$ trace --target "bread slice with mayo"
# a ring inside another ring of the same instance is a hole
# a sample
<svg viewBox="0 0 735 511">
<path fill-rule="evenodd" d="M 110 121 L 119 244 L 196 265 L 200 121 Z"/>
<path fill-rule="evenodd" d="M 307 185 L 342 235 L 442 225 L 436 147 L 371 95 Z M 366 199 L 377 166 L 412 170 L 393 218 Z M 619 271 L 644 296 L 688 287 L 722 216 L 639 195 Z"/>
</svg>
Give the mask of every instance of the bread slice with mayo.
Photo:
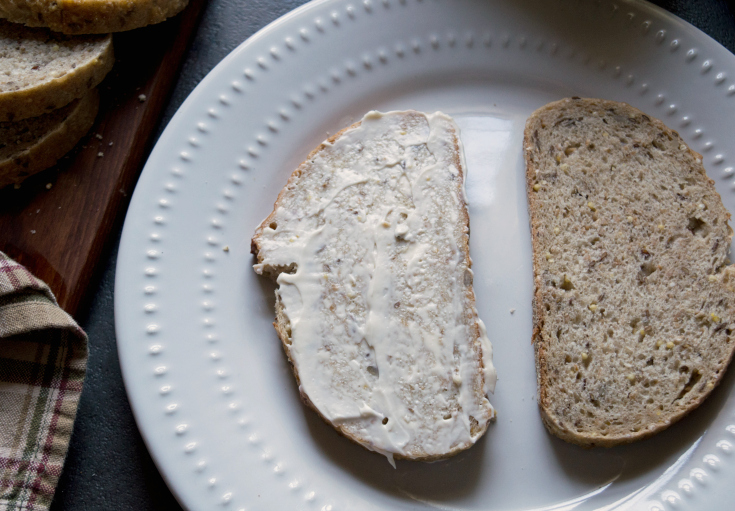
<svg viewBox="0 0 735 511">
<path fill-rule="evenodd" d="M 273 212 L 258 227 L 252 240 L 252 251 L 257 257 L 256 272 L 277 280 L 275 327 L 294 370 L 303 400 L 340 433 L 368 449 L 383 454 L 393 463 L 394 458 L 431 461 L 450 457 L 472 446 L 484 433 L 496 414 L 486 395 L 494 389 L 496 377 L 492 361 L 492 349 L 476 309 L 469 246 L 469 220 L 464 189 L 465 168 L 458 128 L 451 118 L 441 113 L 427 114 L 414 111 L 381 113 L 374 111 L 319 145 L 293 173 L 276 200 Z"/>
</svg>

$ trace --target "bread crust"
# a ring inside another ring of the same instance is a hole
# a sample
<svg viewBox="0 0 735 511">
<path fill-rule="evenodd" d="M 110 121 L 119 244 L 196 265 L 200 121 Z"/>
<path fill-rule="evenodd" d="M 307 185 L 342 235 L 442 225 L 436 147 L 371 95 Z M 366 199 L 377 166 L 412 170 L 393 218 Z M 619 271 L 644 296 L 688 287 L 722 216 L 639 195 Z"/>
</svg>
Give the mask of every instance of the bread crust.
<svg viewBox="0 0 735 511">
<path fill-rule="evenodd" d="M 72 149 L 93 125 L 99 106 L 99 95 L 97 90 L 93 89 L 82 98 L 67 106 L 62 110 L 66 117 L 58 124 L 49 126 L 48 131 L 32 145 L 0 161 L 0 188 L 10 184 L 19 183 L 28 177 L 52 166 L 63 156 Z M 37 120 L 31 119 L 19 122 L 45 122 L 43 117 Z"/>
<path fill-rule="evenodd" d="M 538 144 L 538 131 L 548 128 L 542 122 L 545 116 L 553 116 L 560 109 L 574 105 L 581 105 L 589 111 L 614 109 L 625 116 L 641 118 L 650 123 L 651 127 L 680 141 L 680 147 L 699 163 L 698 168 L 692 170 L 700 184 L 707 187 L 711 197 L 724 211 L 719 194 L 715 190 L 713 181 L 706 176 L 700 155 L 686 146 L 675 131 L 668 128 L 660 120 L 647 116 L 639 110 L 627 104 L 612 101 L 573 97 L 550 103 L 534 112 L 527 122 L 524 131 L 524 155 L 526 167 L 526 182 L 533 253 L 534 293 L 532 301 L 533 321 L 532 340 L 535 352 L 539 409 L 543 423 L 552 434 L 568 442 L 588 447 L 600 446 L 609 447 L 645 439 L 667 428 L 697 408 L 720 382 L 735 351 L 735 342 L 730 342 L 729 350 L 723 360 L 715 364 L 704 376 L 696 389 L 696 399 L 691 400 L 685 408 L 675 409 L 671 414 L 658 418 L 656 422 L 638 430 L 605 434 L 601 431 L 593 432 L 579 432 L 565 425 L 555 410 L 554 396 L 551 395 L 549 366 L 551 333 L 545 326 L 555 312 L 546 310 L 549 300 L 544 283 L 544 273 L 548 265 L 542 241 L 542 234 L 549 216 L 544 216 L 542 199 L 535 186 L 539 186 L 538 173 L 544 173 L 544 167 L 535 162 L 542 149 Z M 730 295 L 735 294 L 732 283 L 735 278 L 735 269 L 730 266 L 722 267 L 718 276 Z M 733 231 L 728 227 L 727 245 L 729 246 Z M 722 215 L 726 224 L 731 215 L 725 211 Z M 722 317 L 723 322 L 732 321 L 733 317 Z M 728 314 L 733 315 L 732 306 L 728 306 Z"/>
<path fill-rule="evenodd" d="M 46 27 L 58 32 L 69 34 L 103 34 L 130 30 L 161 22 L 183 10 L 188 5 L 188 0 L 0 0 L 0 16 L 10 21 L 32 27 Z"/>
<path fill-rule="evenodd" d="M 56 78 L 52 77 L 29 86 L 20 88 L 4 86 L 0 91 L 0 122 L 16 121 L 42 115 L 64 106 L 85 95 L 99 84 L 113 67 L 114 57 L 112 35 L 105 36 L 93 36 L 73 41 L 88 51 L 90 45 L 94 47 L 94 53 L 89 57 L 85 56 L 83 61 L 80 55 L 80 62 L 76 63 L 74 68 L 66 70 L 62 76 Z M 48 51 L 53 52 L 53 42 L 63 43 L 71 38 L 50 32 L 44 29 L 32 29 L 17 27 L 8 27 L 8 23 L 0 21 L 0 30 L 12 31 L 12 37 L 24 38 L 29 35 L 38 40 L 47 41 Z"/>
<path fill-rule="evenodd" d="M 361 446 L 369 448 L 365 440 L 353 434 L 341 424 L 335 424 L 324 416 L 302 390 L 299 373 L 290 356 L 290 343 L 289 322 L 285 314 L 283 305 L 276 290 L 276 318 L 273 325 L 288 357 L 291 368 L 297 383 L 302 401 L 305 405 L 315 411 L 319 417 L 336 430 L 340 435 Z M 277 209 L 281 206 L 288 189 L 294 185 L 304 171 L 306 164 L 329 146 L 333 144 L 345 133 L 360 126 L 359 121 L 334 134 L 312 151 L 292 174 L 276 199 L 273 210 L 257 228 L 251 240 L 251 252 L 260 264 L 264 261 L 261 251 L 261 240 L 263 231 L 271 225 L 275 218 Z M 464 194 L 461 195 L 460 215 L 467 228 L 458 245 L 469 269 L 473 265 L 469 253 L 469 214 L 467 210 Z M 406 459 L 416 461 L 431 462 L 449 458 L 467 449 L 474 444 L 458 447 L 442 455 L 412 456 L 405 456 L 395 453 L 391 456 L 396 459 Z M 463 182 L 465 170 L 460 159 L 461 149 L 459 139 L 454 135 L 454 162 L 459 174 L 459 182 Z M 469 284 L 466 288 L 466 300 L 469 305 L 465 310 L 467 318 L 476 310 L 473 286 Z M 494 415 L 491 420 L 478 423 L 472 433 L 483 436 L 490 422 L 495 420 Z M 471 346 L 480 363 L 480 369 L 484 368 L 483 360 L 480 346 L 478 341 Z M 481 335 L 480 326 L 474 322 L 471 332 L 472 339 L 479 339 Z M 484 385 L 484 375 L 481 374 L 480 389 L 474 390 L 481 392 Z M 279 273 L 263 272 L 275 280 Z"/>
</svg>

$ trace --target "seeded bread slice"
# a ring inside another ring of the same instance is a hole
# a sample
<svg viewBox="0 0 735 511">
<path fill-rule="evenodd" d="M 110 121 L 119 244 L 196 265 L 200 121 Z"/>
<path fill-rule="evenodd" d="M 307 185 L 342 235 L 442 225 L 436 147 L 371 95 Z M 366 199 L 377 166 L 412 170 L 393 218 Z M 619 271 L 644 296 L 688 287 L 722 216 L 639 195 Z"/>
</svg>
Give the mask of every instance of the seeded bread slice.
<svg viewBox="0 0 735 511">
<path fill-rule="evenodd" d="M 0 0 L 0 18 L 32 27 L 46 27 L 58 32 L 69 34 L 102 34 L 125 31 L 161 22 L 178 13 L 185 8 L 189 0 Z"/>
<path fill-rule="evenodd" d="M 536 356 L 540 413 L 547 429 L 562 439 L 586 446 L 612 446 L 645 438 L 664 429 L 698 407 L 720 381 L 735 349 L 735 272 L 726 260 L 733 232 L 728 224 L 730 216 L 704 169 L 701 156 L 688 148 L 676 132 L 627 104 L 595 99 L 571 98 L 549 104 L 536 111 L 527 121 L 524 140 L 535 280 L 533 340 Z"/>
<path fill-rule="evenodd" d="M 98 110 L 99 102 L 98 91 L 94 89 L 81 98 L 66 106 L 39 117 L 13 122 L 0 123 L 0 188 L 13 183 L 19 183 L 29 176 L 52 166 L 63 156 L 70 151 L 92 126 Z"/>
<path fill-rule="evenodd" d="M 431 115 L 411 111 L 382 114 L 375 112 L 321 144 L 292 175 L 275 203 L 274 211 L 258 227 L 252 241 L 252 252 L 258 256 L 254 271 L 277 279 L 275 327 L 293 367 L 303 400 L 340 433 L 370 450 L 392 457 L 428 461 L 446 458 L 470 447 L 485 432 L 495 413 L 485 395 L 495 384 L 491 347 L 476 311 L 469 254 L 469 220 L 463 192 L 464 167 L 457 127 L 449 117 L 439 113 Z"/>
<path fill-rule="evenodd" d="M 18 120 L 41 115 L 64 106 L 85 95 L 100 83 L 113 66 L 114 61 L 111 35 L 70 37 L 44 29 L 30 28 L 0 20 L 0 122 Z"/>
</svg>

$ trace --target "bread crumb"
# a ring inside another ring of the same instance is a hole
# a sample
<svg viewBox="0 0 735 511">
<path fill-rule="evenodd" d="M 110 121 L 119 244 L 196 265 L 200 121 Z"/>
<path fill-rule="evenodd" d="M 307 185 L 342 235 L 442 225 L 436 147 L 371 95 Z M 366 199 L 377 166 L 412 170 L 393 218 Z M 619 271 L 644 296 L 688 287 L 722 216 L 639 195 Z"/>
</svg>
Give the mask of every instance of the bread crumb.
<svg viewBox="0 0 735 511">
<path fill-rule="evenodd" d="M 516 310 L 515 308 L 511 308 L 510 310 L 510 314 L 514 314 Z"/>
<path fill-rule="evenodd" d="M 113 146 L 114 142 L 110 141 L 112 142 L 108 142 L 110 143 L 108 144 L 110 147 Z"/>
<path fill-rule="evenodd" d="M 223 251 L 225 252 L 229 252 L 230 250 L 228 245 L 226 245 L 223 247 Z"/>
<path fill-rule="evenodd" d="M 146 101 L 147 97 L 145 94 L 140 94 L 138 97 L 138 99 L 141 103 Z"/>
<path fill-rule="evenodd" d="M 45 187 L 46 187 L 47 190 L 50 190 L 52 188 L 53 184 L 51 183 L 47 183 Z"/>
<path fill-rule="evenodd" d="M 34 229 L 30 230 L 31 235 L 32 234 L 36 234 L 36 230 L 32 230 Z"/>
<path fill-rule="evenodd" d="M 99 157 L 103 157 L 104 155 L 104 153 L 100 151 L 101 152 L 98 152 L 97 156 Z"/>
<path fill-rule="evenodd" d="M 14 183 L 14 189 L 20 189 L 21 185 L 21 183 Z"/>
<path fill-rule="evenodd" d="M 99 134 L 95 134 L 95 138 L 99 139 L 100 140 L 104 139 L 103 138 L 102 135 L 98 133 Z"/>
</svg>

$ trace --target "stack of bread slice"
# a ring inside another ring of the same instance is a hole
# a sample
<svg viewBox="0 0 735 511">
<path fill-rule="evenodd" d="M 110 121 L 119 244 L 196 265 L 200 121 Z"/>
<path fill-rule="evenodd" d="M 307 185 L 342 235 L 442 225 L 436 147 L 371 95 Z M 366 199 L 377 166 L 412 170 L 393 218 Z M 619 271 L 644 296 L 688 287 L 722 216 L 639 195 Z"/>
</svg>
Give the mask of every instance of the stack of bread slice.
<svg viewBox="0 0 735 511">
<path fill-rule="evenodd" d="M 161 22 L 183 10 L 189 0 L 0 0 L 0 18 L 31 27 L 46 27 L 58 32 L 69 34 L 102 34 L 129 30 Z"/>
<path fill-rule="evenodd" d="M 12 183 L 17 185 L 29 176 L 52 166 L 76 145 L 93 125 L 99 106 L 99 97 L 96 88 L 112 68 L 114 62 L 112 32 L 128 30 L 160 22 L 182 10 L 189 0 L 0 0 L 0 189 Z"/>
<path fill-rule="evenodd" d="M 20 182 L 30 175 L 52 166 L 77 143 L 92 126 L 98 110 L 99 100 L 96 87 L 110 70 L 114 61 L 111 35 L 71 37 L 40 28 L 30 28 L 0 20 L 0 135 L 0 187 Z"/>
</svg>

